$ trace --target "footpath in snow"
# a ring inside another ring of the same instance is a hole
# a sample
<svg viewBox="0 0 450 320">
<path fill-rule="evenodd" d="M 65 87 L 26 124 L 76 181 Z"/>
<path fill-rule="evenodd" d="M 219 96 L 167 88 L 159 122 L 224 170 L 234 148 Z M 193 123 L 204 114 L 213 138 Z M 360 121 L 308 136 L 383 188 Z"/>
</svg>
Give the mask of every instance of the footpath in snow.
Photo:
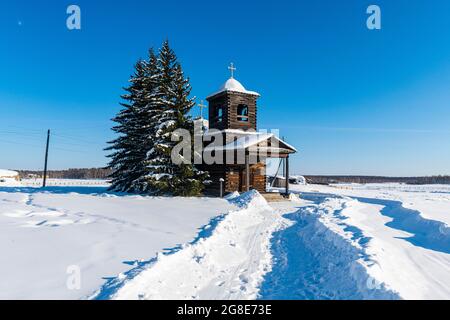
<svg viewBox="0 0 450 320">
<path fill-rule="evenodd" d="M 167 254 L 161 253 L 145 268 L 140 267 L 120 276 L 103 287 L 93 298 L 130 299 L 256 299 L 259 287 L 264 275 L 271 269 L 271 261 L 270 244 L 271 234 L 282 227 L 284 222 L 282 213 L 270 207 L 261 195 L 256 192 L 250 192 L 229 201 L 241 207 L 239 210 L 232 211 L 209 227 L 213 229 L 209 235 L 201 235 L 195 241 Z"/>
<path fill-rule="evenodd" d="M 401 298 L 371 274 L 371 269 L 378 264 L 366 251 L 367 239 L 356 229 L 344 223 L 345 217 L 339 216 L 349 200 L 338 196 L 318 195 L 299 202 L 286 202 L 269 206 L 262 196 L 254 191 L 229 200 L 242 207 L 214 221 L 209 234 L 200 235 L 194 242 L 167 253 L 162 253 L 147 264 L 137 267 L 109 282 L 91 298 L 98 299 L 396 299 Z"/>
<path fill-rule="evenodd" d="M 272 250 L 274 257 L 274 264 L 272 270 L 265 278 L 259 293 L 260 299 L 293 299 L 306 300 L 329 299 L 399 299 L 398 295 L 390 290 L 382 282 L 370 275 L 370 269 L 377 265 L 375 260 L 366 251 L 366 245 L 369 239 L 365 238 L 359 230 L 345 223 L 345 218 L 341 216 L 342 211 L 346 209 L 347 199 L 325 195 L 309 196 L 309 205 L 300 207 L 294 212 L 284 216 L 292 222 L 290 226 L 275 233 L 272 242 Z"/>
<path fill-rule="evenodd" d="M 121 275 L 102 288 L 93 298 L 132 299 L 450 299 L 450 256 L 448 252 L 450 246 L 448 225 L 442 221 L 429 219 L 433 217 L 447 217 L 440 211 L 448 205 L 447 193 L 421 191 L 413 194 L 390 193 L 382 188 L 368 193 L 346 189 L 315 186 L 298 187 L 302 200 L 268 205 L 256 191 L 229 200 L 241 207 L 212 222 L 208 232 L 202 234 L 193 242 L 170 252 L 160 254 L 148 264 L 134 268 L 129 272 Z M 422 207 L 425 200 L 435 205 L 425 214 L 411 208 Z M 438 207 L 436 196 L 443 206 Z"/>
<path fill-rule="evenodd" d="M 299 283 L 297 290 L 299 298 L 318 297 L 310 292 L 319 292 L 325 298 L 388 298 L 390 292 L 392 298 L 409 299 L 450 299 L 450 228 L 448 224 L 450 216 L 450 186 L 408 186 L 390 184 L 392 185 L 311 186 L 299 186 L 292 189 L 299 191 L 303 199 L 310 199 L 313 204 L 309 209 L 303 210 L 290 218 L 296 221 L 296 237 L 291 237 L 287 234 L 281 235 L 280 242 L 286 246 L 305 246 L 313 249 L 313 256 L 308 259 L 298 259 L 298 263 L 293 263 L 291 250 L 273 246 L 281 252 L 277 255 L 290 257 L 287 266 L 307 264 L 303 269 L 314 270 L 311 274 L 301 273 L 306 277 L 307 286 L 312 283 L 307 281 L 313 278 L 313 286 L 309 292 Z M 357 290 L 339 284 L 340 274 L 350 265 L 349 274 L 357 281 Z M 263 293 L 268 297 L 281 297 L 284 293 L 276 290 L 274 286 L 263 285 Z M 350 260 L 345 258 L 352 251 L 360 257 L 349 264 Z M 328 269 L 326 263 L 330 263 L 329 271 L 336 276 L 321 272 Z M 382 289 L 375 294 L 372 288 Z"/>
</svg>

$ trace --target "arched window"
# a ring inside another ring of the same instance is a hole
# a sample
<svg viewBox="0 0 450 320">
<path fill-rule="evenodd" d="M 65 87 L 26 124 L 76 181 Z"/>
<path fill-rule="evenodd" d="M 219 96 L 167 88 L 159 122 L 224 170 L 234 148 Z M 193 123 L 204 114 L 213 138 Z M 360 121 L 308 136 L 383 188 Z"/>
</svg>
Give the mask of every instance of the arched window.
<svg viewBox="0 0 450 320">
<path fill-rule="evenodd" d="M 222 122 L 223 118 L 223 108 L 221 107 L 217 107 L 215 111 L 216 111 L 215 113 L 215 117 L 217 122 Z"/>
<path fill-rule="evenodd" d="M 249 121 L 248 110 L 248 106 L 243 104 L 239 104 L 237 110 L 237 120 L 241 122 L 247 122 Z"/>
</svg>

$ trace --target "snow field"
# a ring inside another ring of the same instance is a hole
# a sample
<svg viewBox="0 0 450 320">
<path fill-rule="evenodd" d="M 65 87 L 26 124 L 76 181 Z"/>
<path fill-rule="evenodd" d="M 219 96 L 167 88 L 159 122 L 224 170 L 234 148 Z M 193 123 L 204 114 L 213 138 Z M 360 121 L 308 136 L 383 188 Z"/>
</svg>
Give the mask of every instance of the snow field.
<svg viewBox="0 0 450 320">
<path fill-rule="evenodd" d="M 106 192 L 106 188 L 92 184 L 81 186 L 68 186 L 62 181 L 44 190 L 18 186 L 0 187 L 0 250 L 4 258 L 0 266 L 0 272 L 9 276 L 0 283 L 0 299 L 302 299 L 450 299 L 450 186 L 362 185 L 339 185 L 335 186 L 295 185 L 290 188 L 302 198 L 293 197 L 288 201 L 269 205 L 259 193 L 232 194 L 225 199 L 197 198 L 165 198 L 121 195 Z M 74 290 L 67 287 L 68 269 L 75 265 L 81 270 L 81 288 Z"/>
<path fill-rule="evenodd" d="M 0 282 L 0 299 L 80 299 L 88 297 L 105 283 L 108 279 L 128 270 L 132 266 L 144 261 L 162 251 L 190 241 L 196 236 L 200 227 L 207 224 L 213 218 L 236 208 L 226 200 L 203 198 L 161 198 L 137 196 L 126 196 L 107 193 L 105 188 L 91 187 L 50 187 L 45 190 L 30 188 L 14 188 L 0 187 L 0 251 L 2 255 L 0 266 L 0 273 L 8 276 Z M 81 285 L 79 289 L 71 289 L 66 285 L 70 275 L 68 271 L 70 266 L 77 266 L 80 271 Z"/>
</svg>

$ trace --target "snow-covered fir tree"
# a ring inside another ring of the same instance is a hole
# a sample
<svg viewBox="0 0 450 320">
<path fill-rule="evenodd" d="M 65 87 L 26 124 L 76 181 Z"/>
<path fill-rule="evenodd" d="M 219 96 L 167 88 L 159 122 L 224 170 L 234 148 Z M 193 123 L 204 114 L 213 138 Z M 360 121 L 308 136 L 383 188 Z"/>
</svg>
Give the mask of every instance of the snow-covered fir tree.
<svg viewBox="0 0 450 320">
<path fill-rule="evenodd" d="M 192 163 L 192 156 L 189 162 L 178 165 L 172 162 L 171 154 L 173 148 L 178 142 L 172 142 L 172 132 L 177 129 L 186 129 L 193 133 L 193 122 L 189 112 L 195 104 L 194 99 L 190 97 L 191 88 L 188 79 L 185 78 L 181 67 L 174 52 L 170 47 L 168 41 L 164 41 L 158 56 L 150 49 L 148 62 L 140 61 L 135 65 L 135 72 L 130 81 L 130 86 L 125 89 L 128 93 L 121 97 L 127 102 L 122 103 L 123 108 L 113 120 L 118 124 L 112 129 L 119 134 L 118 138 L 110 142 L 111 146 L 106 149 L 112 151 L 110 166 L 113 170 L 111 177 L 111 189 L 115 191 L 144 193 L 162 195 L 170 195 L 193 196 L 201 193 L 207 180 L 208 174 L 198 170 Z"/>
<path fill-rule="evenodd" d="M 162 102 L 161 83 L 161 74 L 159 66 L 158 56 L 154 52 L 152 48 L 149 52 L 149 59 L 146 64 L 145 75 L 143 83 L 144 85 L 143 96 L 144 102 L 138 112 L 137 121 L 136 125 L 139 129 L 140 140 L 139 145 L 134 147 L 141 149 L 140 155 L 142 155 L 141 161 L 138 165 L 139 171 L 139 176 L 133 183 L 137 188 L 138 191 L 149 193 L 154 193 L 154 187 L 148 177 L 152 175 L 153 169 L 149 164 L 148 155 L 154 148 L 157 129 L 164 106 Z"/>
<path fill-rule="evenodd" d="M 104 150 L 113 151 L 109 156 L 111 159 L 109 166 L 113 171 L 111 175 L 111 190 L 122 192 L 140 192 L 139 188 L 135 183 L 145 172 L 144 162 L 146 155 L 146 150 L 141 147 L 142 136 L 141 123 L 139 117 L 145 104 L 146 106 L 145 97 L 146 93 L 145 86 L 147 63 L 141 60 L 136 63 L 134 73 L 129 81 L 130 83 L 129 87 L 125 88 L 126 94 L 122 95 L 123 102 L 121 104 L 123 108 L 113 120 L 118 124 L 111 129 L 120 136 L 109 143 L 111 145 Z"/>
<path fill-rule="evenodd" d="M 186 163 L 176 164 L 172 161 L 172 150 L 178 142 L 172 141 L 172 134 L 175 129 L 187 129 L 193 137 L 193 120 L 188 114 L 195 104 L 194 98 L 190 98 L 191 88 L 189 80 L 185 78 L 182 68 L 174 52 L 170 47 L 169 42 L 165 41 L 159 53 L 160 82 L 161 98 L 163 105 L 163 109 L 160 115 L 155 136 L 154 147 L 148 154 L 148 163 L 153 172 L 149 176 L 149 181 L 155 193 L 160 194 L 167 194 L 185 196 L 190 196 L 199 195 L 204 188 L 208 174 L 197 169 L 193 164 L 193 157 L 186 159 Z"/>
</svg>

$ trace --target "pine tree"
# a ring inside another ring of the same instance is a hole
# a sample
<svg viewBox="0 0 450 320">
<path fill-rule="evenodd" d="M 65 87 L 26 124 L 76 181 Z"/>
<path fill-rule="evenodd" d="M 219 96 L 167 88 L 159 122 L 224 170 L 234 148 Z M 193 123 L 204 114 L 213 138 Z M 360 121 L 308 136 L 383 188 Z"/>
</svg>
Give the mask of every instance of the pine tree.
<svg viewBox="0 0 450 320">
<path fill-rule="evenodd" d="M 170 47 L 168 41 L 165 41 L 160 49 L 158 62 L 160 71 L 160 100 L 164 106 L 159 116 L 157 128 L 153 148 L 148 155 L 148 164 L 152 171 L 149 176 L 149 183 L 156 194 L 168 194 L 186 196 L 190 196 L 199 195 L 204 187 L 204 182 L 207 177 L 206 173 L 198 171 L 194 166 L 191 158 L 188 164 L 177 165 L 172 162 L 171 154 L 173 147 L 178 143 L 172 141 L 172 132 L 177 129 L 185 129 L 190 131 L 192 137 L 193 131 L 193 122 L 188 114 L 194 105 L 194 98 L 189 98 L 191 90 L 188 79 L 185 79 L 182 69 L 173 50 Z"/>
</svg>

